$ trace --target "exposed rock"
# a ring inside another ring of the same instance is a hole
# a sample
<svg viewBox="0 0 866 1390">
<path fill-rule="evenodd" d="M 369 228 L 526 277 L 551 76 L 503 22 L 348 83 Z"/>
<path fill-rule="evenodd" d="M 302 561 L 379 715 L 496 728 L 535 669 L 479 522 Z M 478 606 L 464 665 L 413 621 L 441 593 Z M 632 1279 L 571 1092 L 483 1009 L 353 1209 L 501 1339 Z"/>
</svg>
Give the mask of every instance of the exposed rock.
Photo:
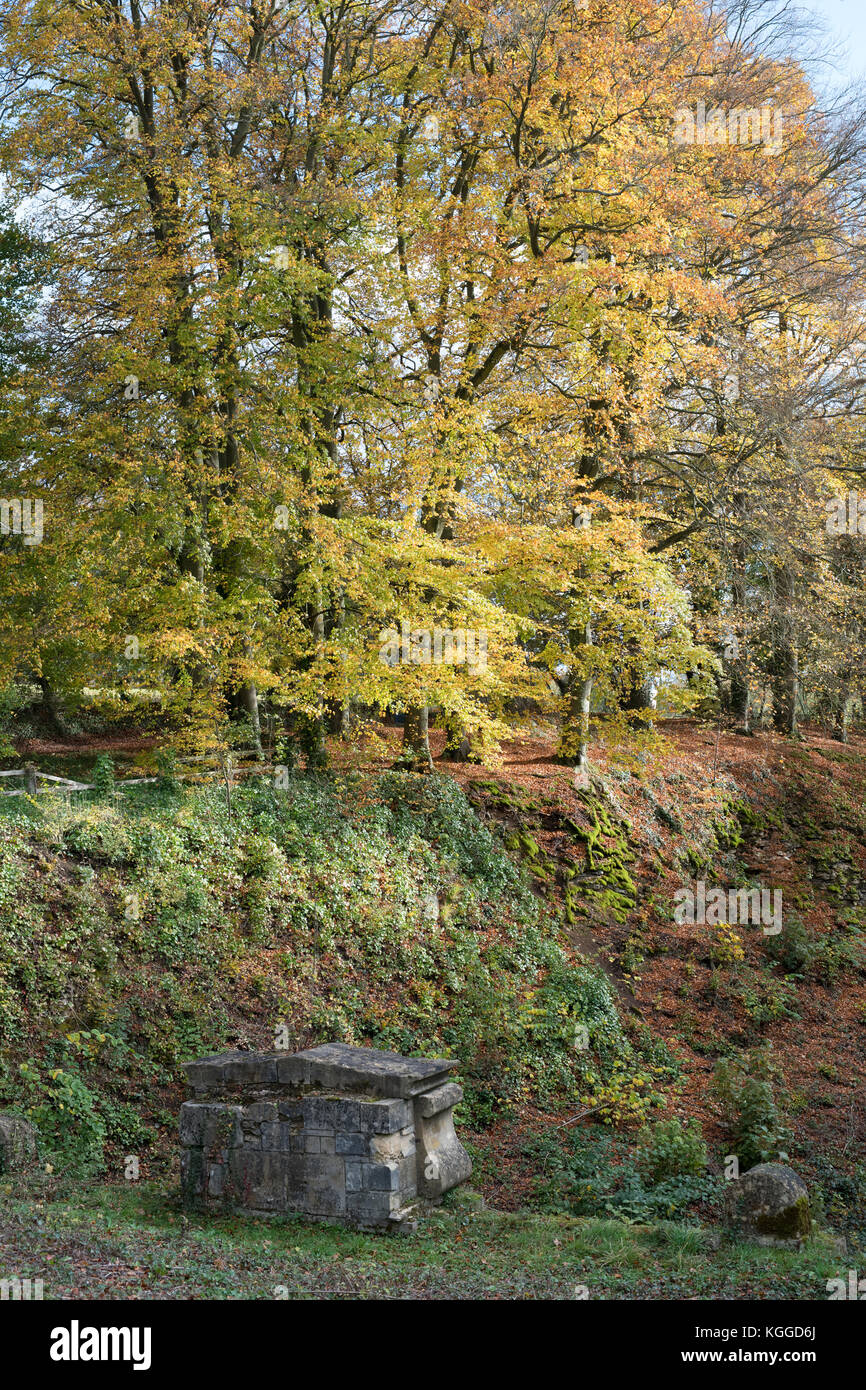
<svg viewBox="0 0 866 1390">
<path fill-rule="evenodd" d="M 23 1170 L 35 1163 L 37 1156 L 36 1134 L 33 1128 L 28 1122 L 13 1114 L 0 1113 L 0 1173 L 19 1171 Z"/>
<path fill-rule="evenodd" d="M 801 1178 L 787 1165 L 779 1163 L 764 1163 L 751 1168 L 729 1184 L 726 1199 L 726 1223 L 744 1238 L 763 1245 L 798 1248 L 811 1230 L 811 1214 L 807 1187 Z"/>
</svg>

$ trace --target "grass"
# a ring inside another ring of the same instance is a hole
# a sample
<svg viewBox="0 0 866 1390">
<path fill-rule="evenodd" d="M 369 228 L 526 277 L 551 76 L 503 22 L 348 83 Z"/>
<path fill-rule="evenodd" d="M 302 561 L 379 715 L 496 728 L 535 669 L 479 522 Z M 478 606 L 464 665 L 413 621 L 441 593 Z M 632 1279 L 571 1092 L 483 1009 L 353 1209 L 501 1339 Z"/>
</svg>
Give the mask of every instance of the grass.
<svg viewBox="0 0 866 1390">
<path fill-rule="evenodd" d="M 648 1224 L 485 1210 L 467 1193 L 452 1193 L 440 1208 L 423 1217 L 415 1235 L 370 1234 L 288 1218 L 272 1219 L 185 1216 L 174 1192 L 156 1183 L 94 1185 L 83 1192 L 47 1176 L 27 1191 L 10 1180 L 0 1186 L 5 1208 L 0 1230 L 0 1274 L 44 1279 L 46 1299 L 352 1299 L 572 1300 L 580 1299 L 826 1299 L 826 1280 L 844 1276 L 857 1257 L 837 1253 L 826 1238 L 814 1237 L 799 1253 L 711 1241 L 701 1228 L 673 1223 Z"/>
</svg>

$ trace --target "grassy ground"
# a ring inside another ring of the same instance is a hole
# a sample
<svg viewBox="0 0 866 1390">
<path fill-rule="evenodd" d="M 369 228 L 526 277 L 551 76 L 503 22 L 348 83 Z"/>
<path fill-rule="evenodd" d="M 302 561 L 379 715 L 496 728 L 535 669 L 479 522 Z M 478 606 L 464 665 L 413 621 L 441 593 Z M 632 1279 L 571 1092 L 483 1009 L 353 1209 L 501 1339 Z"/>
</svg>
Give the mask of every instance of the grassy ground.
<svg viewBox="0 0 866 1390">
<path fill-rule="evenodd" d="M 7 1275 L 44 1279 L 45 1299 L 449 1299 L 716 1299 L 824 1299 L 827 1279 L 844 1276 L 855 1257 L 837 1253 L 825 1237 L 815 1237 L 799 1253 L 721 1242 L 700 1228 L 672 1223 L 650 1225 L 480 1209 L 470 1194 L 456 1195 L 420 1222 L 415 1236 L 373 1235 L 294 1220 L 217 1219 L 183 1215 L 173 1196 L 157 1184 L 97 1185 L 76 1193 L 46 1178 L 40 1192 L 16 1190 L 9 1181 L 0 1190 L 5 1205 L 0 1232 L 0 1266 Z"/>
</svg>

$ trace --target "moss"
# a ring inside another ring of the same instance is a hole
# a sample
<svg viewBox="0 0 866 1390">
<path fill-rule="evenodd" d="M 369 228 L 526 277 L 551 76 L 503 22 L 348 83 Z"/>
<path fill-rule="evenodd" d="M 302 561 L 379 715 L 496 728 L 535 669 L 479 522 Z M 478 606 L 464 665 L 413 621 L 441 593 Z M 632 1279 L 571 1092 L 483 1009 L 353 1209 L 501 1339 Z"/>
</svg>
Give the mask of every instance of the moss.
<svg viewBox="0 0 866 1390">
<path fill-rule="evenodd" d="M 597 822 L 587 827 L 581 826 L 569 817 L 563 823 L 574 838 L 581 839 L 585 843 L 588 867 L 593 867 L 593 848 L 599 841 L 601 834 L 601 829 Z"/>
<path fill-rule="evenodd" d="M 626 922 L 634 906 L 634 902 L 615 890 L 607 888 L 603 889 L 587 889 L 585 896 L 603 911 L 608 912 L 621 924 Z"/>
<path fill-rule="evenodd" d="M 519 852 L 523 857 L 533 860 L 538 859 L 542 853 L 537 841 L 524 828 L 519 828 L 515 831 L 509 832 L 504 839 L 505 846 L 512 852 Z"/>
<path fill-rule="evenodd" d="M 637 891 L 633 880 L 623 865 L 615 860 L 605 866 L 605 882 L 624 890 L 623 895 L 628 897 L 633 903 L 636 899 Z"/>
<path fill-rule="evenodd" d="M 756 1218 L 755 1226 L 761 1234 L 779 1239 L 802 1239 L 808 1236 L 811 1228 L 811 1217 L 809 1201 L 807 1195 L 803 1195 L 781 1213 L 769 1214 L 762 1214 Z"/>
</svg>

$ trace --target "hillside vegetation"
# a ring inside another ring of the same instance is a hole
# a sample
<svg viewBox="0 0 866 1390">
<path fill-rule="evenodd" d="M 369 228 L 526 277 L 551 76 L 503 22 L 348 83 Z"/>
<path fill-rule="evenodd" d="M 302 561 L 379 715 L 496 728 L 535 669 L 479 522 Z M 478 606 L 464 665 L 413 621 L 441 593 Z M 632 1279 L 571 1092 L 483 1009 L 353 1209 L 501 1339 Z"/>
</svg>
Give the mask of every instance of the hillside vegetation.
<svg viewBox="0 0 866 1390">
<path fill-rule="evenodd" d="M 157 786 L 79 794 L 72 804 L 45 795 L 4 815 L 0 941 L 1 1105 L 21 1112 L 39 1127 L 41 1178 L 6 1177 L 8 1242 L 39 1209 L 64 1250 L 80 1225 L 102 1244 L 107 1221 L 117 1260 L 156 1270 L 141 1287 L 167 1294 L 162 1268 L 186 1268 L 172 1228 L 178 1226 L 176 1125 L 186 1059 L 227 1048 L 299 1048 L 330 1039 L 457 1059 L 466 1097 L 456 1117 L 474 1158 L 476 1198 L 455 1193 L 421 1238 L 437 1251 L 456 1221 L 466 1251 L 490 1244 L 489 1286 L 465 1268 L 452 1269 L 349 1233 L 274 1236 L 266 1226 L 194 1221 L 197 1237 L 232 1269 L 252 1242 L 263 1258 L 260 1283 L 275 1275 L 271 1249 L 308 1252 L 314 1265 L 366 1251 L 361 1293 L 408 1285 L 446 1297 L 449 1278 L 508 1296 L 575 1296 L 566 1285 L 599 1279 L 595 1249 L 607 1250 L 631 1296 L 678 1297 L 684 1261 L 696 1283 L 738 1298 L 765 1288 L 787 1297 L 821 1296 L 845 1238 L 854 1253 L 866 1238 L 866 1173 L 862 1160 L 866 1009 L 866 850 L 860 749 L 726 736 L 708 765 L 701 726 L 689 725 L 630 768 L 609 766 L 577 791 L 541 741 L 511 745 L 499 772 L 444 763 L 433 777 L 390 772 L 295 774 L 279 789 L 263 774 L 232 787 L 181 787 L 168 775 Z M 736 1152 L 755 1162 L 784 1152 L 810 1182 L 816 1206 L 815 1236 L 799 1257 L 744 1250 L 708 1237 L 721 1218 L 725 1155 Z M 755 926 L 716 928 L 673 921 L 675 888 L 694 879 L 741 885 L 783 881 L 788 928 L 778 939 Z M 523 1241 L 541 1243 L 522 1285 Z M 131 1154 L 139 1159 L 139 1188 L 123 1177 Z M 41 1237 L 30 1248 L 38 1261 L 49 1247 Z M 296 1277 L 315 1283 L 303 1258 Z"/>
</svg>

